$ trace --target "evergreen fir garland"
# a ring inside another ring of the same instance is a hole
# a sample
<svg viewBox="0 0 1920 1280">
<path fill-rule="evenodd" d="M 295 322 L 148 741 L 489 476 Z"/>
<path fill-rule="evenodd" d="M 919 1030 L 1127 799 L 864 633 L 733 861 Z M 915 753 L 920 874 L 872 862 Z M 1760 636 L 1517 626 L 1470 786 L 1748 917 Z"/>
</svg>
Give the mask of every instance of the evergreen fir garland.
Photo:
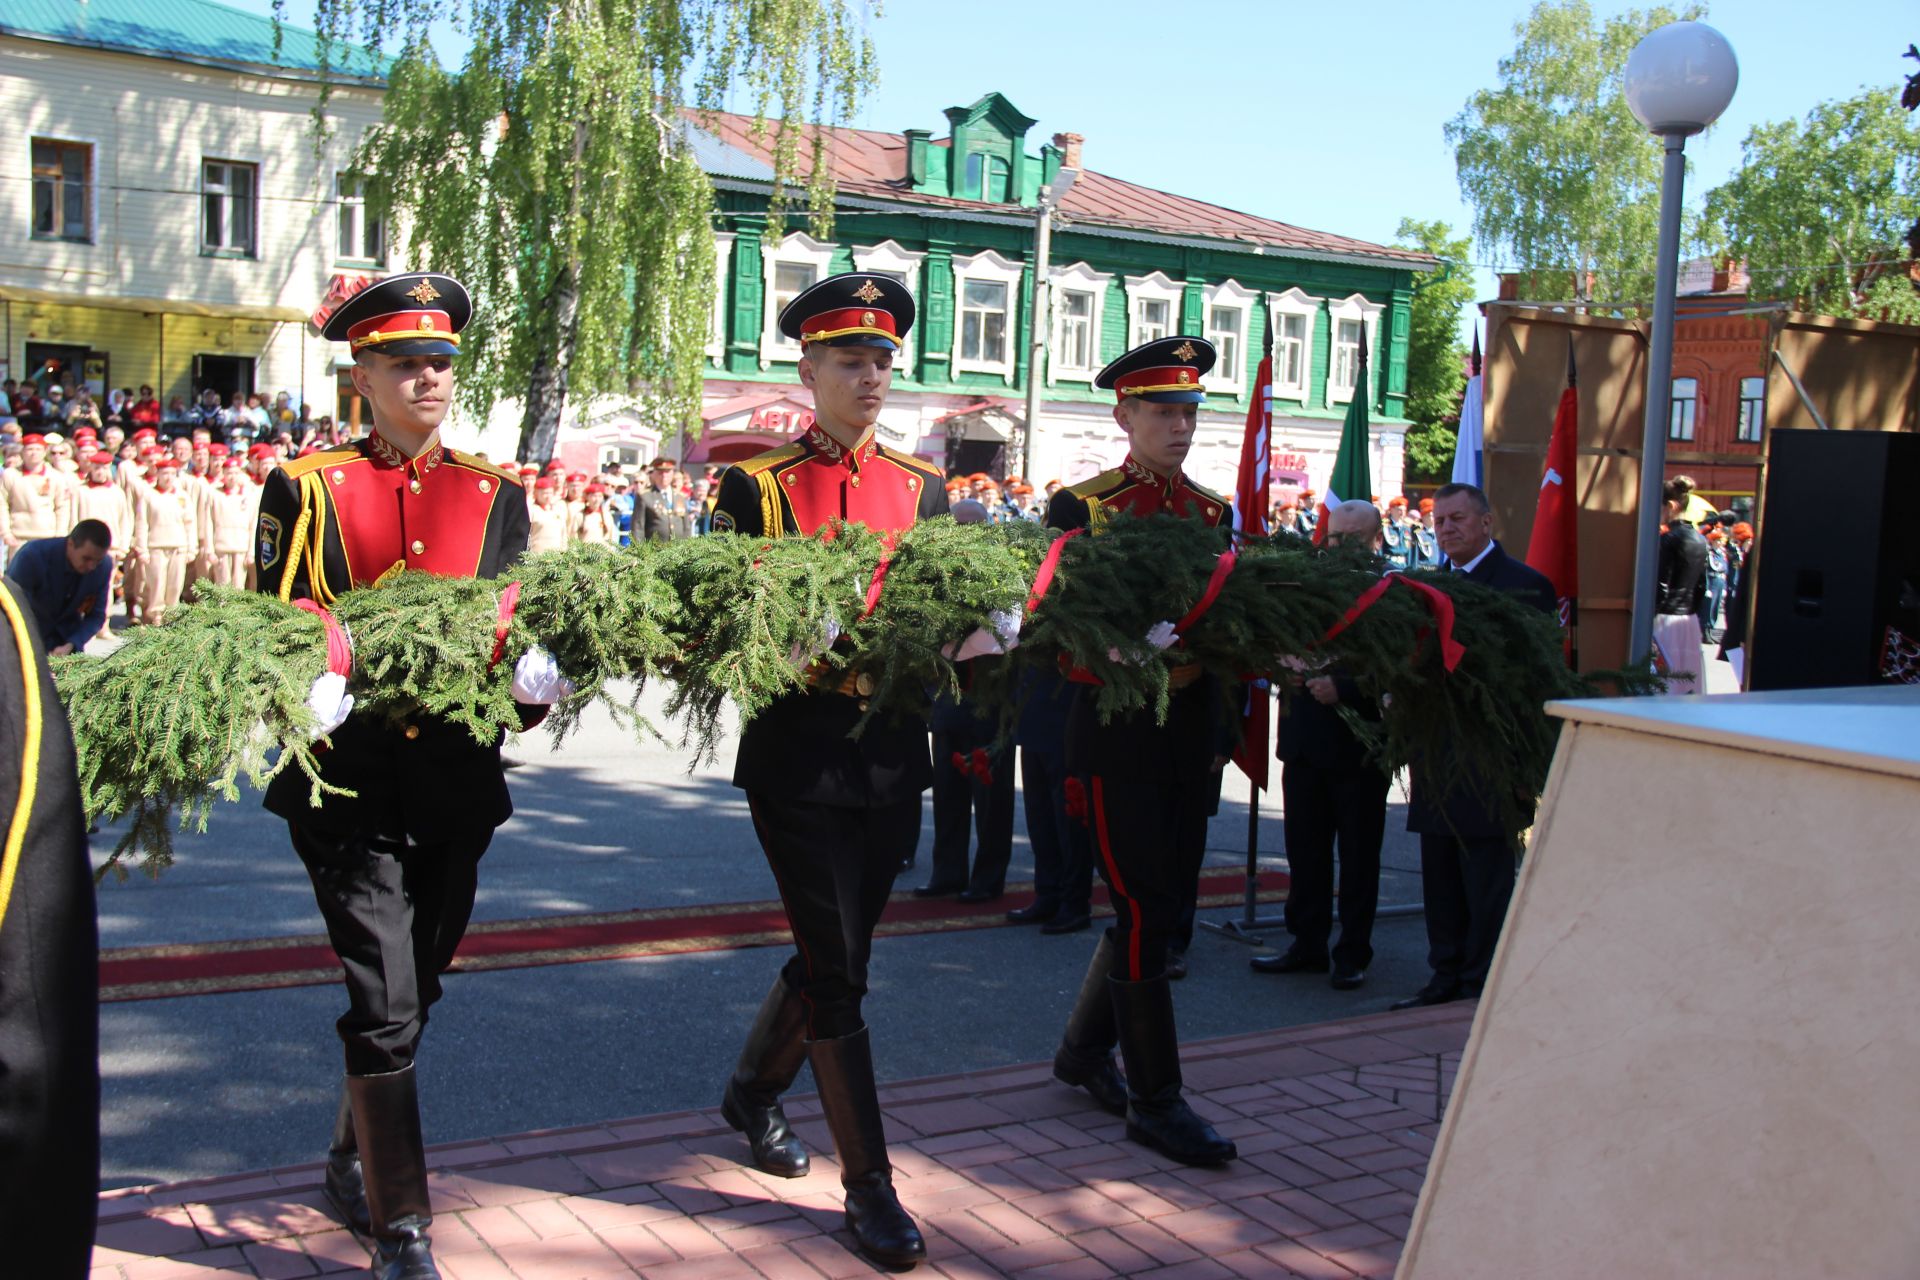
<svg viewBox="0 0 1920 1280">
<path fill-rule="evenodd" d="M 385 587 L 346 592 L 331 611 L 352 636 L 355 711 L 401 720 L 425 712 L 464 725 L 482 742 L 518 719 L 511 692 L 513 662 L 535 645 L 546 648 L 578 690 L 548 716 L 556 740 L 575 728 L 586 706 L 599 701 L 638 733 L 659 733 L 637 713 L 638 694 L 650 677 L 671 683 L 667 709 L 698 761 L 712 758 L 729 701 L 746 720 L 787 694 L 863 675 L 867 715 L 924 715 L 933 695 L 960 688 L 951 648 L 996 614 L 1024 622 L 1013 660 L 976 664 L 967 697 L 1011 723 L 1020 671 L 1029 663 L 1081 668 L 1102 717 L 1167 709 L 1172 668 L 1197 663 L 1237 708 L 1247 679 L 1338 665 L 1386 708 L 1380 726 L 1360 725 L 1385 766 L 1451 761 L 1439 787 L 1472 786 L 1523 824 L 1550 762 L 1557 731 L 1542 704 L 1599 690 L 1564 666 L 1554 620 L 1459 575 L 1415 575 L 1454 602 L 1453 636 L 1466 650 L 1454 671 L 1444 669 L 1434 618 L 1419 592 L 1390 588 L 1337 636 L 1327 635 L 1379 576 L 1377 562 L 1353 553 L 1320 551 L 1291 536 L 1244 540 L 1210 607 L 1192 620 L 1229 536 L 1184 519 L 1119 517 L 1064 543 L 1046 597 L 1028 609 L 1036 571 L 1059 535 L 1025 522 L 985 527 L 930 520 L 885 539 L 861 525 L 834 525 L 815 538 L 711 537 L 619 548 L 583 544 L 528 558 L 516 569 L 518 600 L 500 638 L 508 582 L 405 575 Z M 326 663 L 324 621 L 268 596 L 209 586 L 160 628 L 136 630 L 113 656 L 57 660 L 56 675 L 72 724 L 88 813 L 133 818 L 111 861 L 136 852 L 153 873 L 170 861 L 173 818 L 204 831 L 211 803 L 295 766 L 317 781 L 305 696 Z M 1148 639 L 1157 624 L 1187 621 L 1185 632 L 1163 649 Z M 1610 675 L 1632 692 L 1650 682 Z M 622 701 L 611 686 L 624 680 L 634 690 Z"/>
</svg>

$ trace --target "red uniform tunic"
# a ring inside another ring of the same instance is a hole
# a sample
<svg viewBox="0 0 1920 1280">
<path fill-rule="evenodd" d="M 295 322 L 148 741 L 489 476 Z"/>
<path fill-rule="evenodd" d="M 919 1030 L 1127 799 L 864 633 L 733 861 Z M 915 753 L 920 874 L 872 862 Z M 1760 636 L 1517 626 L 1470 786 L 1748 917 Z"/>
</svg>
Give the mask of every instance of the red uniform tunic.
<svg viewBox="0 0 1920 1280">
<path fill-rule="evenodd" d="M 791 443 L 730 467 L 721 480 L 712 529 L 765 537 L 816 534 L 833 518 L 861 523 L 881 533 L 907 529 L 916 519 L 947 513 L 947 500 L 939 469 L 924 460 L 867 439 L 847 449 L 816 426 Z M 857 740 L 850 736 L 864 709 L 856 697 L 821 689 L 782 697 L 750 722 L 742 736 L 734 778 L 736 787 L 779 798 L 840 807 L 871 808 L 914 799 L 932 782 L 926 725 L 896 721 L 870 723 Z"/>
</svg>

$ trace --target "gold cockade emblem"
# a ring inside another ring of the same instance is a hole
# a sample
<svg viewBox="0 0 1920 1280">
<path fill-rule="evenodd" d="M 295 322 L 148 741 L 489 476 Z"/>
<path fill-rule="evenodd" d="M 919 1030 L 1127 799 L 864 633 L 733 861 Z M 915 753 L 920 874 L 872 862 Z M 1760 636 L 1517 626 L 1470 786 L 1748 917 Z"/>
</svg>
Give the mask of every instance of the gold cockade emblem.
<svg viewBox="0 0 1920 1280">
<path fill-rule="evenodd" d="M 419 305 L 424 306 L 440 297 L 439 291 L 428 281 L 423 279 L 412 289 L 407 291 L 406 295 L 416 300 Z"/>
<path fill-rule="evenodd" d="M 873 281 L 867 280 L 862 283 L 860 288 L 854 291 L 853 296 L 870 305 L 880 299 L 883 295 L 881 290 L 877 288 Z"/>
<path fill-rule="evenodd" d="M 1196 350 L 1190 342 L 1184 342 L 1171 353 L 1177 358 L 1183 361 L 1190 361 L 1196 356 Z"/>
</svg>

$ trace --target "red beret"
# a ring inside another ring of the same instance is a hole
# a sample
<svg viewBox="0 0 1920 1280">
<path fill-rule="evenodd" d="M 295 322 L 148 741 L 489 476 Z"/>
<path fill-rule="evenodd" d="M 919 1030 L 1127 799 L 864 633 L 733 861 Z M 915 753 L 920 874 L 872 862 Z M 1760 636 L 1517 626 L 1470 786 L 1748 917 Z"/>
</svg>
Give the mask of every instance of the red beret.
<svg viewBox="0 0 1920 1280">
<path fill-rule="evenodd" d="M 273 446 L 262 443 L 257 443 L 249 447 L 247 454 L 249 459 L 270 458 L 276 456 Z"/>
<path fill-rule="evenodd" d="M 584 493 L 589 494 L 602 494 L 606 492 L 605 486 L 598 483 L 590 483 L 584 488 Z"/>
<path fill-rule="evenodd" d="M 225 457 L 229 455 L 230 451 L 229 447 L 224 444 L 215 442 L 208 446 L 208 452 L 211 457 Z"/>
<path fill-rule="evenodd" d="M 44 446 L 45 442 L 45 437 L 39 433 L 29 433 L 22 436 L 20 442 L 23 446 L 32 445 L 37 445 Z"/>
<path fill-rule="evenodd" d="M 551 475 L 541 477 L 537 480 L 534 487 L 540 490 L 551 490 L 556 488 L 556 482 Z"/>
<path fill-rule="evenodd" d="M 157 431 L 150 427 L 143 427 L 134 431 L 130 438 L 135 441 L 148 440 L 157 440 Z"/>
<path fill-rule="evenodd" d="M 181 465 L 179 461 L 168 456 L 159 459 L 155 464 L 156 469 L 165 470 L 178 470 Z"/>
<path fill-rule="evenodd" d="M 110 465 L 114 459 L 114 454 L 104 451 L 100 451 L 92 454 L 88 460 L 92 465 Z"/>
</svg>

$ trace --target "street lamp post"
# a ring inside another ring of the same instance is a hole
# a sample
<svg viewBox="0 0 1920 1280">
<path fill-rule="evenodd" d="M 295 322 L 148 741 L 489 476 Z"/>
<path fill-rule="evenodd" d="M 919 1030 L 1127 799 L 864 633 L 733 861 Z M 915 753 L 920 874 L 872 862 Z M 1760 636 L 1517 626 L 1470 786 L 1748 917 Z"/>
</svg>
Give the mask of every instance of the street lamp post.
<svg viewBox="0 0 1920 1280">
<path fill-rule="evenodd" d="M 1048 331 L 1050 248 L 1053 212 L 1078 177 L 1078 169 L 1064 168 L 1058 170 L 1052 183 L 1042 186 L 1038 194 L 1036 217 L 1033 296 L 1029 330 L 1029 349 L 1020 469 L 1021 478 L 1031 485 L 1033 445 L 1038 419 Z"/>
<path fill-rule="evenodd" d="M 1629 662 L 1643 662 L 1650 656 L 1658 570 L 1659 529 L 1671 402 L 1671 381 L 1686 137 L 1702 132 L 1725 110 L 1738 84 L 1738 65 L 1731 45 L 1718 31 L 1699 22 L 1682 21 L 1663 26 L 1645 36 L 1632 51 L 1625 69 L 1625 94 L 1630 110 L 1664 145 L 1655 294 L 1648 367 L 1629 653 Z"/>
</svg>

